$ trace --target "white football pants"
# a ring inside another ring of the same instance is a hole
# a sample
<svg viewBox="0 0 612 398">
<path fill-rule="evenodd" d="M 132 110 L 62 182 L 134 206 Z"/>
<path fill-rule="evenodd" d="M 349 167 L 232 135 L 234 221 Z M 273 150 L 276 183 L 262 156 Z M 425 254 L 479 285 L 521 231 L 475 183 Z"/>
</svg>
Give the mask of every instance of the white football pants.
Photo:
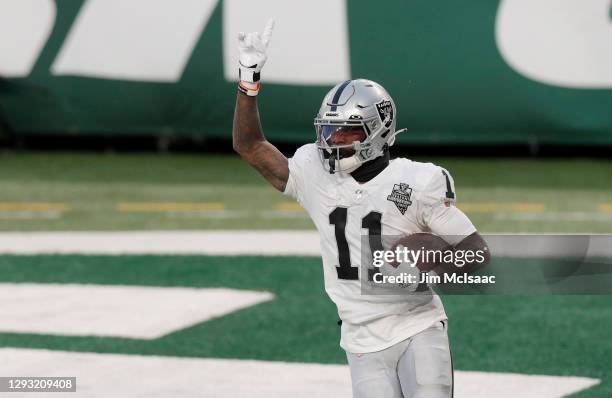
<svg viewBox="0 0 612 398">
<path fill-rule="evenodd" d="M 353 398 L 451 398 L 453 394 L 453 373 L 451 357 L 446 327 L 446 321 L 436 323 L 429 328 L 393 346 L 381 351 L 361 354 L 347 353 L 348 362 L 350 367 L 353 394 Z"/>
</svg>

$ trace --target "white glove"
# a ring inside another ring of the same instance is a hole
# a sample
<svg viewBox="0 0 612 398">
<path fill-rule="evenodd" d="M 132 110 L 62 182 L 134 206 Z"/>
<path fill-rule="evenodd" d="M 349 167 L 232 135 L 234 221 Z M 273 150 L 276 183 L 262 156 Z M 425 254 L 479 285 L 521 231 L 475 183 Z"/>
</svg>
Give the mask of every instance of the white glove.
<svg viewBox="0 0 612 398">
<path fill-rule="evenodd" d="M 260 82 L 260 72 L 267 59 L 267 49 L 274 26 L 274 19 L 269 19 L 261 35 L 257 32 L 249 33 L 239 32 L 238 37 L 239 63 L 239 75 L 241 82 L 251 83 L 246 86 Z"/>
</svg>

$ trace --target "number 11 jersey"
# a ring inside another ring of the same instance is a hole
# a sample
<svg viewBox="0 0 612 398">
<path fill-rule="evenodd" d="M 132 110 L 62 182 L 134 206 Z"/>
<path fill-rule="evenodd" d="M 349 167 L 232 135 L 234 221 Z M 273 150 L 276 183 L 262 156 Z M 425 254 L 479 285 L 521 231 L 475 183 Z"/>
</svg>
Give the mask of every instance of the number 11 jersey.
<svg viewBox="0 0 612 398">
<path fill-rule="evenodd" d="M 476 230 L 465 214 L 455 207 L 456 197 L 452 176 L 445 170 L 431 163 L 414 162 L 403 158 L 391 160 L 388 166 L 372 179 L 361 184 L 348 174 L 340 173 L 331 174 L 324 169 L 315 144 L 307 144 L 298 149 L 289 162 L 290 175 L 284 193 L 298 200 L 311 218 L 319 233 L 324 272 L 325 290 L 337 307 L 342 323 L 340 346 L 350 353 L 361 353 L 380 351 L 423 331 L 435 322 L 447 319 L 439 296 L 430 291 L 420 294 L 363 294 L 361 287 L 362 242 L 367 242 L 367 235 L 400 236 L 418 232 L 429 232 L 440 236 L 453 246 Z"/>
</svg>

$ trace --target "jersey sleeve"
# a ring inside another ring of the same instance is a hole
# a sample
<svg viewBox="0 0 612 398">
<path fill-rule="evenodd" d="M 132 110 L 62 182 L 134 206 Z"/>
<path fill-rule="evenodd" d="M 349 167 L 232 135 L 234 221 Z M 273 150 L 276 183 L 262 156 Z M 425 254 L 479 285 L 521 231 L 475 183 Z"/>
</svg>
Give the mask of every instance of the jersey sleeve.
<svg viewBox="0 0 612 398">
<path fill-rule="evenodd" d="M 305 188 L 305 181 L 307 181 L 308 175 L 308 171 L 312 167 L 313 157 L 313 148 L 310 147 L 314 144 L 308 144 L 301 147 L 295 152 L 294 156 L 288 159 L 289 171 L 289 177 L 285 189 L 283 193 L 294 198 L 299 202 L 302 203 L 304 199 Z"/>
<path fill-rule="evenodd" d="M 440 236 L 450 244 L 455 245 L 468 236 L 477 231 L 467 216 L 461 210 L 456 207 L 457 198 L 453 179 L 449 172 L 442 168 L 438 167 L 429 183 L 425 188 L 422 195 L 422 218 L 423 222 L 429 229 L 433 233 Z"/>
<path fill-rule="evenodd" d="M 292 170 L 296 168 L 293 164 L 294 160 L 293 158 L 288 159 L 289 169 L 289 176 L 283 194 L 295 198 L 297 201 L 298 197 L 298 185 L 295 180 L 296 180 L 295 174 Z"/>
</svg>

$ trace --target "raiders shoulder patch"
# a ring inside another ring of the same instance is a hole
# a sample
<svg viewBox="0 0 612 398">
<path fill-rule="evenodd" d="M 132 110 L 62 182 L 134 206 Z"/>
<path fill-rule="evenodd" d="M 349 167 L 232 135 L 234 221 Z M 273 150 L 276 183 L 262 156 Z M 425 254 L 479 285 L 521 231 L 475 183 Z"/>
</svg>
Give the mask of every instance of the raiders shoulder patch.
<svg viewBox="0 0 612 398">
<path fill-rule="evenodd" d="M 399 184 L 394 184 L 391 194 L 387 196 L 387 200 L 393 202 L 401 213 L 403 216 L 407 209 L 412 203 L 411 198 L 412 190 L 407 183 L 401 183 Z"/>
</svg>

